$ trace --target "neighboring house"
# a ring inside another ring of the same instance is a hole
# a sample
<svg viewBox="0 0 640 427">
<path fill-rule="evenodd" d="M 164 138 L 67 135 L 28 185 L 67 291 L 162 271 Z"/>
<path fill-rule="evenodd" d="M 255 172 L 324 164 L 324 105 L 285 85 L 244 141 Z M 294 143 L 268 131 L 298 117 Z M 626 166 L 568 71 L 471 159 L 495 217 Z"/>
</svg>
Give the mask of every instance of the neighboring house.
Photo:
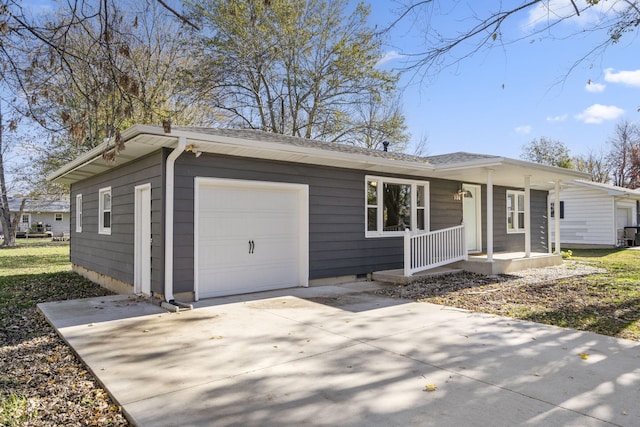
<svg viewBox="0 0 640 427">
<path fill-rule="evenodd" d="M 231 130 L 200 128 L 176 128 L 166 134 L 161 127 L 137 125 L 121 133 L 125 149 L 111 162 L 103 155 L 114 148 L 106 142 L 48 176 L 50 180 L 71 185 L 71 262 L 75 271 L 118 292 L 151 294 L 167 301 L 185 300 L 312 284 L 329 279 L 365 277 L 375 271 L 403 268 L 405 257 L 405 234 L 409 243 L 408 258 L 413 271 L 418 257 L 429 258 L 428 267 L 467 258 L 467 253 L 481 253 L 482 263 L 491 267 L 498 252 L 519 252 L 523 258 L 539 251 L 549 256 L 547 205 L 548 190 L 564 180 L 586 178 L 584 173 L 495 156 L 464 153 L 427 157 L 417 157 L 250 130 Z"/>
<path fill-rule="evenodd" d="M 27 233 L 43 235 L 61 236 L 70 232 L 70 204 L 68 199 L 58 199 L 54 200 L 46 199 L 27 199 L 25 203 L 23 211 L 18 224 L 18 232 L 19 236 L 29 235 Z M 9 207 L 13 216 L 19 211 L 22 199 L 18 198 L 9 198 Z M 2 232 L 2 226 L 0 223 L 0 232 Z"/>
<path fill-rule="evenodd" d="M 576 248 L 609 248 L 628 245 L 636 245 L 637 241 L 633 236 L 635 229 L 630 228 L 639 225 L 638 215 L 640 214 L 638 207 L 640 203 L 640 190 L 634 190 L 611 185 L 581 180 L 572 180 L 564 183 L 560 189 L 559 204 L 559 220 L 561 228 L 561 245 Z M 550 194 L 550 209 L 554 209 L 555 194 L 552 190 Z M 552 240 L 554 237 L 555 222 L 552 218 Z M 627 229 L 625 237 L 625 226 Z"/>
</svg>

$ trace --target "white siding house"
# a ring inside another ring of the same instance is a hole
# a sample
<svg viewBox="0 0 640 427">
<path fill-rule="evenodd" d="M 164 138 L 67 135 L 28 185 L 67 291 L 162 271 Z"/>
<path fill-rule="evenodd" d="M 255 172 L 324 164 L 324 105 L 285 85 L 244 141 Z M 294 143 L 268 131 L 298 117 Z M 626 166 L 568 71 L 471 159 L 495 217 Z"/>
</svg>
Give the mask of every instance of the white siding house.
<svg viewBox="0 0 640 427">
<path fill-rule="evenodd" d="M 48 232 L 53 236 L 61 236 L 70 232 L 70 204 L 68 199 L 60 199 L 52 200 L 44 199 L 34 200 L 28 199 L 25 203 L 23 211 L 19 221 L 18 228 L 19 236 L 24 236 L 25 233 L 29 231 L 33 233 L 44 233 Z M 9 207 L 12 213 L 18 212 L 22 200 L 17 198 L 9 198 Z M 0 224 L 0 233 L 2 233 L 2 227 Z"/>
<path fill-rule="evenodd" d="M 623 235 L 625 227 L 638 226 L 638 205 L 640 201 L 640 190 L 635 190 L 604 184 L 578 180 L 564 182 L 560 191 L 560 211 L 561 245 L 565 247 L 582 248 L 613 247 L 621 246 L 625 244 Z M 554 190 L 549 193 L 549 210 L 551 237 L 552 242 L 555 237 L 554 201 L 555 197 Z"/>
</svg>

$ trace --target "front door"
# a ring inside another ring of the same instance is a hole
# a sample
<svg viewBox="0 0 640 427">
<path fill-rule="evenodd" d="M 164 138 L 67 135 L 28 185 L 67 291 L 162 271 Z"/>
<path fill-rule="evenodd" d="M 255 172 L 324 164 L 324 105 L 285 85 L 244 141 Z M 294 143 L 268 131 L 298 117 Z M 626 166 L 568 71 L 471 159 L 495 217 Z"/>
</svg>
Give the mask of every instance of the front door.
<svg viewBox="0 0 640 427">
<path fill-rule="evenodd" d="M 146 184 L 135 187 L 135 195 L 134 254 L 134 292 L 146 295 L 150 295 L 151 291 L 151 209 L 151 184 Z"/>
<path fill-rule="evenodd" d="M 468 252 L 482 252 L 481 217 L 481 189 L 480 185 L 463 184 L 463 189 L 465 192 L 463 198 L 463 220 L 465 228 L 467 248 Z"/>
</svg>

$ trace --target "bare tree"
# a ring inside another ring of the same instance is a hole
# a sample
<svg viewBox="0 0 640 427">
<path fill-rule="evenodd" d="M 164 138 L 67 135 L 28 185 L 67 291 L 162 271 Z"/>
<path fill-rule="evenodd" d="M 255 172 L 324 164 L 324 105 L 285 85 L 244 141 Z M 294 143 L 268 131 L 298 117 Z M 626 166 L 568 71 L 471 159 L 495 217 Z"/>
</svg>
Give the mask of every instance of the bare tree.
<svg viewBox="0 0 640 427">
<path fill-rule="evenodd" d="M 636 188 L 640 187 L 640 171 L 638 167 L 640 164 L 640 128 L 635 124 L 625 120 L 620 122 L 616 125 L 614 135 L 608 140 L 611 147 L 607 158 L 612 171 L 613 184 L 617 186 L 629 188 Z"/>
<path fill-rule="evenodd" d="M 23 198 L 17 211 L 13 212 L 9 204 L 8 187 L 7 183 L 4 158 L 6 150 L 5 139 L 5 127 L 3 119 L 2 106 L 0 103 L 0 189 L 1 193 L 0 198 L 0 222 L 2 225 L 3 238 L 2 247 L 10 247 L 15 246 L 19 222 L 22 215 L 26 199 L 27 198 Z M 16 122 L 11 122 L 9 127 L 14 128 Z"/>
<path fill-rule="evenodd" d="M 345 117 L 342 126 L 345 132 L 337 138 L 344 143 L 380 150 L 384 149 L 384 143 L 388 142 L 388 146 L 392 151 L 402 152 L 406 150 L 410 136 L 407 132 L 404 116 L 401 111 L 401 105 L 398 99 L 391 100 L 381 99 L 378 95 L 370 94 L 369 103 L 358 103 L 353 106 L 353 111 L 350 117 Z"/>
<path fill-rule="evenodd" d="M 181 122 L 178 112 L 202 112 L 193 101 L 166 90 L 174 90 L 180 83 L 176 73 L 170 74 L 181 58 L 189 57 L 179 45 L 181 26 L 196 26 L 172 7 L 169 2 L 154 0 L 125 3 L 114 0 L 70 0 L 59 2 L 57 14 L 47 18 L 34 12 L 20 0 L 0 0 L 0 98 L 24 118 L 33 120 L 44 129 L 58 133 L 58 137 L 44 140 L 55 141 L 55 144 L 40 144 L 40 151 L 48 161 L 56 155 L 73 155 L 110 137 L 119 149 L 119 130 L 137 121 L 159 121 L 166 116 Z M 2 177 L 2 218 L 6 237 L 5 244 L 11 244 L 11 218 L 17 219 L 21 215 L 9 212 L 7 172 L 10 166 L 4 156 L 0 158 L 0 170 Z M 18 120 L 13 120 L 2 129 L 6 144 L 7 130 L 14 129 Z M 118 6 L 139 12 L 136 16 L 122 14 Z"/>
<path fill-rule="evenodd" d="M 53 28 L 69 28 L 60 44 L 68 55 L 61 57 L 50 46 L 39 44 L 32 48 L 30 73 L 25 79 L 36 103 L 30 107 L 43 122 L 63 130 L 67 137 L 53 139 L 59 144 L 57 152 L 63 155 L 65 150 L 75 152 L 67 147 L 72 140 L 81 150 L 94 147 L 107 138 L 114 138 L 116 149 L 108 154 L 117 155 L 120 131 L 134 123 L 148 124 L 169 121 L 183 125 L 205 125 L 213 122 L 213 113 L 206 103 L 191 97 L 181 78 L 179 68 L 187 69 L 194 66 L 190 53 L 184 46 L 186 34 L 183 28 L 174 20 L 167 19 L 155 3 L 121 3 L 109 6 L 108 11 L 84 20 L 82 26 L 71 26 L 67 21 L 72 14 L 67 10 L 61 10 L 46 26 Z M 106 17 L 110 17 L 107 23 L 103 22 Z M 124 13 L 119 7 L 127 8 Z"/>
<path fill-rule="evenodd" d="M 563 142 L 542 137 L 539 139 L 534 139 L 528 144 L 522 147 L 523 152 L 521 158 L 532 162 L 565 168 L 572 169 L 573 167 L 568 147 Z"/>
<path fill-rule="evenodd" d="M 244 128 L 251 128 L 302 137 L 339 142 L 361 143 L 374 132 L 359 115 L 373 113 L 370 102 L 382 103 L 392 99 L 398 75 L 377 68 L 381 52 L 381 40 L 366 23 L 370 8 L 359 2 L 351 14 L 346 15 L 348 0 L 301 0 L 279 1 L 206 0 L 189 2 L 193 17 L 197 16 L 205 32 L 197 34 L 201 65 L 195 69 L 194 79 L 199 82 L 198 91 L 209 91 L 213 88 L 221 88 L 220 97 L 212 98 L 217 107 L 229 113 L 226 125 Z M 397 135 L 403 133 L 404 121 L 397 111 L 382 116 L 390 119 L 385 124 L 386 140 L 402 142 Z M 376 119 L 375 126 L 382 130 L 381 122 Z M 376 115 L 386 107 L 375 107 Z"/>
<path fill-rule="evenodd" d="M 489 7 L 484 3 L 447 2 L 435 0 L 408 0 L 401 3 L 398 18 L 385 30 L 389 30 L 400 22 L 412 20 L 414 25 L 422 29 L 426 49 L 421 51 L 401 52 L 407 59 L 406 68 L 425 74 L 434 66 L 436 69 L 454 64 L 472 55 L 482 49 L 497 46 L 503 47 L 525 38 L 529 40 L 533 37 L 541 38 L 552 38 L 559 31 L 558 24 L 592 12 L 597 15 L 597 19 L 587 19 L 584 27 L 572 34 L 562 34 L 562 37 L 584 34 L 588 32 L 599 32 L 602 36 L 599 42 L 588 52 L 577 52 L 577 62 L 591 55 L 601 52 L 607 47 L 618 42 L 623 38 L 637 32 L 640 27 L 640 0 L 605 1 L 601 0 L 565 0 L 561 1 L 541 0 L 522 0 L 515 2 L 494 2 Z M 517 17 L 535 11 L 537 19 L 530 23 L 528 34 L 508 38 L 509 31 L 503 31 L 503 27 Z M 445 17 L 458 7 L 468 7 L 467 18 L 462 23 L 469 23 L 459 31 L 460 25 L 452 25 Z"/>
<path fill-rule="evenodd" d="M 611 166 L 607 160 L 607 156 L 601 151 L 596 152 L 591 150 L 585 155 L 579 155 L 574 157 L 572 161 L 577 171 L 588 173 L 590 176 L 590 180 L 594 182 L 605 183 L 609 183 L 611 180 Z"/>
</svg>

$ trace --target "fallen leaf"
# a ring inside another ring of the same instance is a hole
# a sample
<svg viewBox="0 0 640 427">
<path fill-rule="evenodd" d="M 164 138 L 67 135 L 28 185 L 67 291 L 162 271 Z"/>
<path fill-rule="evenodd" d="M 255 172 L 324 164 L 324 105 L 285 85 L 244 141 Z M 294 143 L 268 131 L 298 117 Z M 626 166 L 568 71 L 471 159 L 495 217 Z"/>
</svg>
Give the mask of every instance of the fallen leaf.
<svg viewBox="0 0 640 427">
<path fill-rule="evenodd" d="M 424 391 L 431 392 L 436 390 L 437 389 L 437 385 L 433 384 L 427 384 L 424 389 Z"/>
<path fill-rule="evenodd" d="M 589 357 L 590 356 L 586 353 L 580 353 L 577 355 L 583 359 L 583 360 L 587 360 Z"/>
</svg>

